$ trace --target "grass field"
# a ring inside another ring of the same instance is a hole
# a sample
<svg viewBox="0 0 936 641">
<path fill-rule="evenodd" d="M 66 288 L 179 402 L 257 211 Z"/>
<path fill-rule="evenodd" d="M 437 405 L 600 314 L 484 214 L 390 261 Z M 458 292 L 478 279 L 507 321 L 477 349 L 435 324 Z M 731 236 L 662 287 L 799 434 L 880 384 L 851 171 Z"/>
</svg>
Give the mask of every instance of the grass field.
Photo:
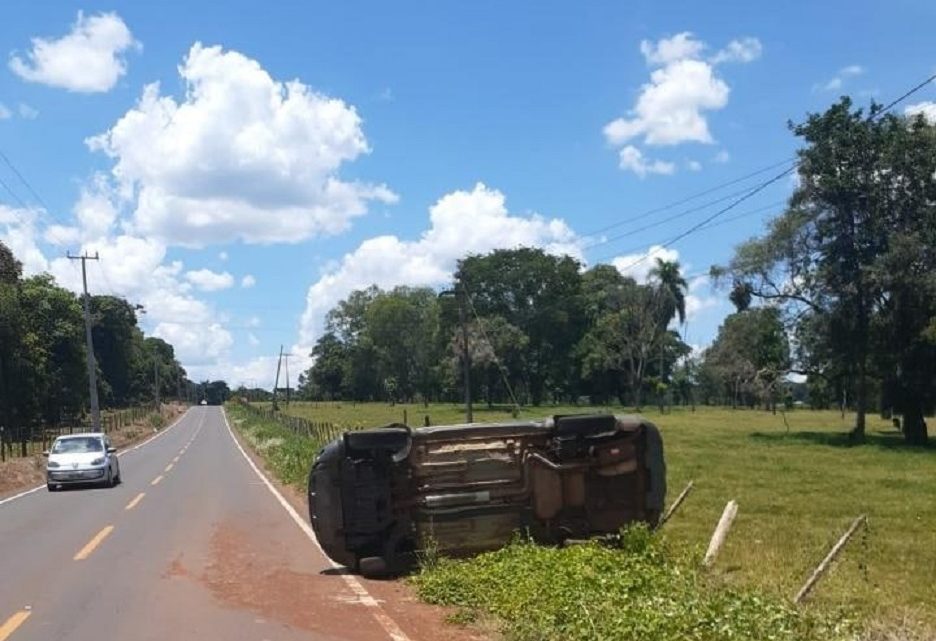
<svg viewBox="0 0 936 641">
<path fill-rule="evenodd" d="M 783 597 L 791 597 L 854 517 L 867 513 L 870 526 L 854 538 L 830 574 L 818 586 L 811 601 L 824 607 L 847 607 L 870 619 L 917 619 L 936 629 L 936 449 L 907 449 L 888 422 L 869 416 L 868 444 L 851 447 L 843 436 L 854 417 L 833 412 L 799 410 L 787 413 L 788 429 L 781 415 L 762 411 L 701 408 L 694 412 L 679 407 L 664 415 L 653 409 L 644 412 L 663 432 L 668 468 L 670 501 L 691 478 L 696 488 L 676 517 L 665 527 L 667 539 L 678 545 L 704 547 L 727 500 L 736 499 L 740 505 L 739 516 L 714 569 L 719 579 L 732 584 L 757 587 Z M 462 422 L 462 407 L 447 404 L 405 405 L 333 403 L 293 403 L 288 411 L 296 415 L 346 426 L 375 426 L 403 419 L 404 409 L 410 424 L 421 425 L 426 414 L 433 424 Z M 524 410 L 519 418 L 536 418 L 551 414 L 581 412 L 584 408 L 554 407 Z M 511 420 L 508 410 L 475 409 L 475 421 Z"/>
</svg>

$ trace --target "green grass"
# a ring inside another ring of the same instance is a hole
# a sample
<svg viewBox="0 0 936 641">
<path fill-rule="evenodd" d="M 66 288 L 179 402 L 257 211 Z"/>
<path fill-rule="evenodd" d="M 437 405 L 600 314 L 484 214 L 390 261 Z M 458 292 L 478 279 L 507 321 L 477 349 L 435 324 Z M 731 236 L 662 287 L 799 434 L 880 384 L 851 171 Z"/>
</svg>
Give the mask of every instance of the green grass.
<svg viewBox="0 0 936 641">
<path fill-rule="evenodd" d="M 699 568 L 694 559 L 667 548 L 662 538 L 649 532 L 645 526 L 635 526 L 624 532 L 616 547 L 593 543 L 561 549 L 537 546 L 520 540 L 505 548 L 464 561 L 432 560 L 412 580 L 420 596 L 428 602 L 457 607 L 453 621 L 470 621 L 481 611 L 497 616 L 503 634 L 512 641 L 588 641 L 594 639 L 630 641 L 704 641 L 723 639 L 754 641 L 829 641 L 855 638 L 856 622 L 835 613 L 800 610 L 785 601 L 747 589 L 719 586 Z"/>
<path fill-rule="evenodd" d="M 851 447 L 844 435 L 854 418 L 837 413 L 800 410 L 787 413 L 788 430 L 781 415 L 755 410 L 700 408 L 695 413 L 680 407 L 662 416 L 653 408 L 643 412 L 662 429 L 667 459 L 670 501 L 691 478 L 696 490 L 665 529 L 668 541 L 679 550 L 704 548 L 727 500 L 738 500 L 739 514 L 711 575 L 726 586 L 753 588 L 778 598 L 790 599 L 854 517 L 864 513 L 869 516 L 869 527 L 857 534 L 810 598 L 812 605 L 826 611 L 845 607 L 864 620 L 916 619 L 936 631 L 936 449 L 907 449 L 888 422 L 869 416 L 867 444 Z M 404 409 L 411 425 L 421 425 L 427 413 L 433 425 L 464 421 L 462 407 L 447 404 L 409 405 L 334 403 L 293 403 L 288 411 L 296 415 L 350 427 L 374 426 L 402 420 Z M 519 418 L 537 418 L 556 413 L 583 412 L 589 408 L 553 407 L 523 410 Z M 475 409 L 475 421 L 512 420 L 508 409 Z M 599 408 L 603 411 L 625 412 L 620 408 Z"/>
<path fill-rule="evenodd" d="M 248 442 L 254 451 L 261 455 L 274 475 L 282 482 L 301 489 L 305 488 L 309 471 L 314 458 L 323 444 L 320 440 L 299 436 L 276 421 L 254 415 L 235 403 L 227 403 L 226 409 L 232 424 Z"/>
</svg>

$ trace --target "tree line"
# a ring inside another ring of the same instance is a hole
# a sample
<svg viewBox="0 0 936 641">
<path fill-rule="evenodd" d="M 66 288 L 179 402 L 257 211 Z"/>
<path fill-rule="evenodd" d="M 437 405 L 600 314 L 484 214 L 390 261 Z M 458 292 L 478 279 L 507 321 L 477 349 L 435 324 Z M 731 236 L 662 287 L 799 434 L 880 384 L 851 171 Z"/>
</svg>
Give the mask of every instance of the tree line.
<svg viewBox="0 0 936 641">
<path fill-rule="evenodd" d="M 691 351 L 669 324 L 684 319 L 687 285 L 676 262 L 658 261 L 644 285 L 605 264 L 585 270 L 582 264 L 569 256 L 555 256 L 535 248 L 520 248 L 470 256 L 460 260 L 451 291 L 440 294 L 428 288 L 397 287 L 387 292 L 376 287 L 355 291 L 326 315 L 326 331 L 313 348 L 314 365 L 300 378 L 299 395 L 307 398 L 406 401 L 454 400 L 462 396 L 466 358 L 474 397 L 489 404 L 541 404 L 545 402 L 624 402 L 640 406 L 649 395 L 655 400 L 666 389 L 679 361 Z"/>
<path fill-rule="evenodd" d="M 24 278 L 21 264 L 4 244 L 0 242 L 0 426 L 13 427 L 74 424 L 84 420 L 89 405 L 85 329 L 81 301 L 74 293 L 61 287 L 47 273 Z M 154 403 L 156 399 L 192 397 L 197 390 L 176 358 L 172 345 L 159 338 L 144 336 L 137 322 L 138 307 L 116 296 L 91 296 L 90 306 L 99 396 L 101 407 L 122 407 Z"/>
<path fill-rule="evenodd" d="M 353 292 L 327 314 L 325 332 L 312 349 L 313 366 L 301 376 L 299 394 L 309 399 L 400 400 L 459 400 L 467 360 L 473 396 L 490 404 L 540 404 L 546 402 L 618 402 L 639 407 L 646 402 L 713 403 L 771 407 L 808 399 L 813 406 L 851 408 L 857 413 L 854 438 L 863 439 L 868 411 L 901 414 L 904 437 L 913 444 L 927 441 L 926 415 L 932 414 L 936 400 L 936 127 L 922 116 L 894 116 L 873 103 L 867 114 L 846 99 L 790 128 L 804 143 L 797 156 L 796 186 L 784 213 L 770 222 L 764 234 L 739 246 L 728 264 L 711 268 L 713 282 L 723 285 L 737 311 L 726 318 L 710 348 L 694 356 L 677 331 L 684 317 L 687 286 L 677 263 L 657 260 L 647 283 L 638 283 L 607 264 L 586 268 L 576 259 L 526 247 L 468 256 L 458 262 L 450 297 L 426 288 L 399 287 L 386 291 L 373 287 Z M 805 376 L 806 383 L 792 383 L 792 375 Z"/>
</svg>

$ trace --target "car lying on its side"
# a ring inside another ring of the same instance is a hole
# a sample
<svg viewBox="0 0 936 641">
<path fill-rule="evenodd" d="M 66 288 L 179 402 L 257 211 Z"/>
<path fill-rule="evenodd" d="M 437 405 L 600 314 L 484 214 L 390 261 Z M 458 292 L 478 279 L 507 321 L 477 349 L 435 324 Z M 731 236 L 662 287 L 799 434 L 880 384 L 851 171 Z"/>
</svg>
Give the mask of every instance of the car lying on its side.
<svg viewBox="0 0 936 641">
<path fill-rule="evenodd" d="M 98 433 L 84 433 L 57 437 L 49 451 L 43 453 L 47 458 L 47 486 L 49 491 L 54 491 L 64 485 L 87 484 L 100 484 L 111 487 L 120 482 L 121 478 L 118 456 L 107 435 Z"/>
<path fill-rule="evenodd" d="M 616 532 L 623 526 L 638 520 L 655 526 L 663 509 L 666 485 L 661 434 L 653 424 L 639 416 L 576 415 L 555 417 L 542 422 L 455 425 L 415 429 L 402 425 L 347 433 L 321 450 L 309 476 L 308 496 L 311 524 L 324 550 L 335 561 L 369 576 L 409 570 L 418 550 L 430 545 L 441 554 L 460 556 L 503 547 L 518 530 L 547 545 Z"/>
</svg>

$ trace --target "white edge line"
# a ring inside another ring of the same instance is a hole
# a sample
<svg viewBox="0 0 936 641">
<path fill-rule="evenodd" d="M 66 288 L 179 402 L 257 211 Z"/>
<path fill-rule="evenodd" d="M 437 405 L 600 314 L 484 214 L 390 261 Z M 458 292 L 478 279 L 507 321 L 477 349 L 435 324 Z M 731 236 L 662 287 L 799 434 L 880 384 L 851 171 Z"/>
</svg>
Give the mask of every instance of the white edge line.
<svg viewBox="0 0 936 641">
<path fill-rule="evenodd" d="M 119 457 L 128 452 L 133 451 L 147 444 L 166 433 L 182 421 L 188 414 L 191 409 L 190 407 L 187 411 L 168 427 L 154 435 L 148 439 L 128 449 L 118 452 L 117 456 Z M 36 492 L 46 487 L 45 483 L 7 498 L 0 500 L 0 505 L 8 503 Z"/>
<path fill-rule="evenodd" d="M 252 460 L 245 451 L 236 438 L 228 421 L 226 411 L 222 407 L 222 415 L 228 431 L 235 445 L 249 465 L 267 488 L 293 520 L 321 553 L 323 557 L 332 568 L 343 568 L 343 566 L 334 562 L 324 551 L 318 541 L 311 527 L 296 511 Z M 393 641 L 411 641 L 398 625 L 384 611 L 380 606 L 377 600 L 372 597 L 356 576 L 349 574 L 340 574 L 348 586 L 358 596 L 361 603 L 369 608 L 377 621 Z"/>
</svg>

